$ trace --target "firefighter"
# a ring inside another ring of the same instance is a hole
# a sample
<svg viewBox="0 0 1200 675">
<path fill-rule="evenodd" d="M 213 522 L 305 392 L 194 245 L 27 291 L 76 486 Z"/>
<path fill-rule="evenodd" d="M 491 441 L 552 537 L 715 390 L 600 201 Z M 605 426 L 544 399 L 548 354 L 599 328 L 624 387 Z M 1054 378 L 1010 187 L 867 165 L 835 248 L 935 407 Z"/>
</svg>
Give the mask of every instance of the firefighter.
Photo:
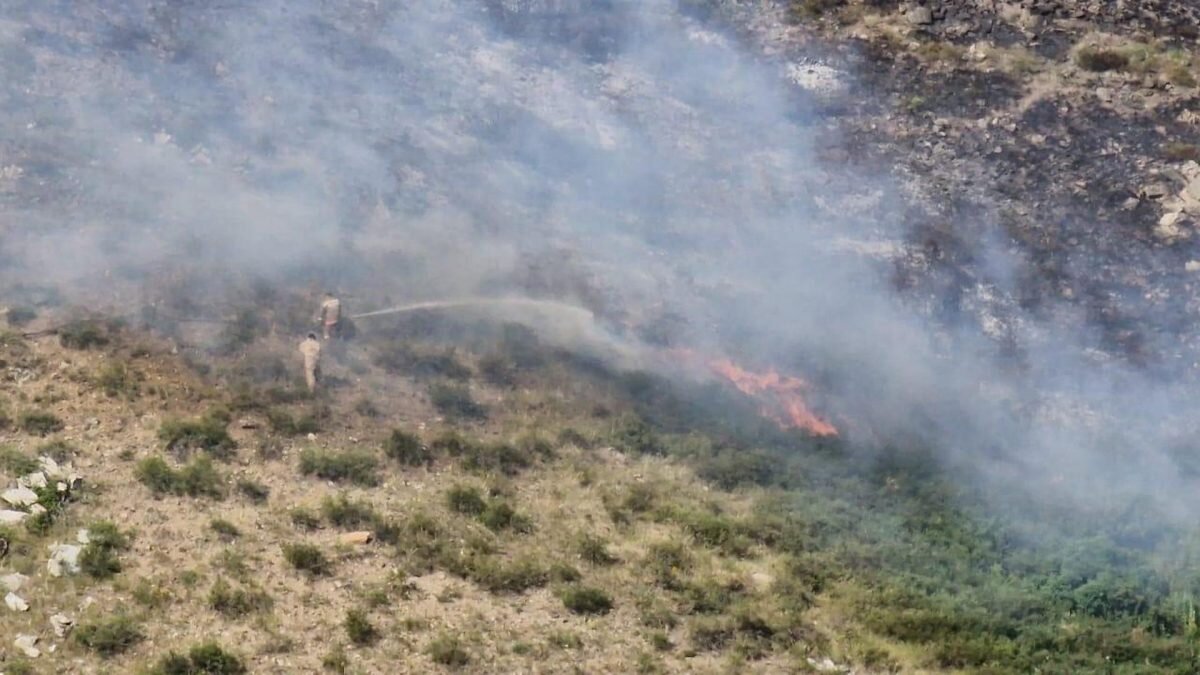
<svg viewBox="0 0 1200 675">
<path fill-rule="evenodd" d="M 299 350 L 303 357 L 304 371 L 306 384 L 311 394 L 315 392 L 319 377 L 321 345 L 316 334 L 310 332 L 307 337 L 299 346 Z"/>
<path fill-rule="evenodd" d="M 341 314 L 341 301 L 330 292 L 326 292 L 317 314 L 317 321 L 323 326 L 323 336 L 326 341 L 340 333 Z"/>
</svg>

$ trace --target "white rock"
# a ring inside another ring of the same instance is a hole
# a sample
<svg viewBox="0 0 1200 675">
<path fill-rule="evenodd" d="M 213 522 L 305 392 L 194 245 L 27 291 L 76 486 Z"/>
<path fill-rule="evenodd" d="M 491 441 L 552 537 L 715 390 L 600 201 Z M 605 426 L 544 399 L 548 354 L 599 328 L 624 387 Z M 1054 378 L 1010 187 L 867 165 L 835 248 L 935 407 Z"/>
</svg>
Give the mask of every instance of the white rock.
<svg viewBox="0 0 1200 675">
<path fill-rule="evenodd" d="M 52 576 L 58 577 L 66 573 L 77 573 L 79 569 L 78 558 L 82 547 L 69 544 L 55 544 L 50 547 L 51 555 L 46 567 Z"/>
<path fill-rule="evenodd" d="M 65 478 L 65 474 L 59 464 L 53 458 L 43 455 L 38 459 L 42 472 L 51 478 Z"/>
<path fill-rule="evenodd" d="M 36 646 L 39 637 L 30 635 L 19 635 L 14 641 L 14 646 L 29 658 L 37 658 L 42 653 Z"/>
<path fill-rule="evenodd" d="M 1185 271 L 1193 273 L 1200 272 L 1200 261 L 1192 260 L 1185 263 Z"/>
<path fill-rule="evenodd" d="M 44 506 L 36 503 L 30 506 L 29 511 L 30 515 L 39 515 L 44 513 L 48 510 Z"/>
<path fill-rule="evenodd" d="M 37 471 L 20 478 L 18 482 L 19 485 L 31 488 L 43 488 L 47 486 L 48 482 L 45 474 L 41 471 Z"/>
<path fill-rule="evenodd" d="M 13 611 L 20 612 L 28 611 L 29 607 L 28 603 L 23 599 L 14 593 L 10 592 L 5 597 L 5 603 L 8 608 Z"/>
<path fill-rule="evenodd" d="M 13 525 L 21 523 L 29 514 L 20 511 L 6 510 L 0 510 L 0 525 Z"/>
<path fill-rule="evenodd" d="M 25 507 L 37 502 L 38 498 L 37 493 L 27 487 L 21 487 L 13 488 L 0 493 L 0 498 L 12 506 L 21 507 Z"/>
<path fill-rule="evenodd" d="M 90 533 L 88 529 L 84 528 L 80 528 L 77 532 L 76 539 L 79 544 L 86 544 L 90 543 Z"/>
<path fill-rule="evenodd" d="M 55 614 L 50 617 L 50 624 L 56 636 L 60 638 L 65 637 L 75 625 L 74 621 L 65 615 L 61 614 Z"/>
<path fill-rule="evenodd" d="M 8 592 L 16 592 L 20 590 L 28 579 L 28 577 L 19 573 L 13 573 L 0 577 L 0 588 Z"/>
</svg>

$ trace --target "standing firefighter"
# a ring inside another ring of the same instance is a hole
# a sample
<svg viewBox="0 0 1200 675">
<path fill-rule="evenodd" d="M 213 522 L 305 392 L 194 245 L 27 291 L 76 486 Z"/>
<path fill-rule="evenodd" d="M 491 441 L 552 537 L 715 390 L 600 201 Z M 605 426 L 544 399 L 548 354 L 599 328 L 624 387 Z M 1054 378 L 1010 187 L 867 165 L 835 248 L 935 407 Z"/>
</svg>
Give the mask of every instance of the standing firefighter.
<svg viewBox="0 0 1200 675">
<path fill-rule="evenodd" d="M 325 340 L 338 335 L 340 330 L 341 310 L 341 302 L 331 292 L 326 292 L 317 314 L 317 321 L 323 326 L 323 336 Z"/>
<path fill-rule="evenodd" d="M 299 350 L 303 357 L 305 378 L 308 389 L 311 393 L 315 392 L 319 376 L 319 365 L 321 349 L 321 344 L 315 333 L 309 333 L 307 337 L 299 346 Z"/>
</svg>

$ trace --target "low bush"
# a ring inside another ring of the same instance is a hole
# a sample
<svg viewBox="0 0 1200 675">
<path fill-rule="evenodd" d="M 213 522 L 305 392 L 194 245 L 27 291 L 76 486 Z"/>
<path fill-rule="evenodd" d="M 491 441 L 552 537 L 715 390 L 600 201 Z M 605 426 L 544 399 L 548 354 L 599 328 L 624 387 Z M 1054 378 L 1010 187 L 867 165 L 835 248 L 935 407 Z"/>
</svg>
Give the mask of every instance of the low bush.
<svg viewBox="0 0 1200 675">
<path fill-rule="evenodd" d="M 275 408 L 267 411 L 268 424 L 273 432 L 286 436 L 299 436 L 319 432 L 321 428 L 321 419 L 327 415 L 320 412 L 310 412 L 298 416 L 294 416 L 285 410 Z"/>
<path fill-rule="evenodd" d="M 1094 46 L 1085 46 L 1077 51 L 1075 57 L 1076 64 L 1085 70 L 1096 72 L 1102 72 L 1123 70 L 1130 65 L 1130 59 L 1128 55 L 1117 51 Z"/>
<path fill-rule="evenodd" d="M 347 613 L 343 622 L 344 627 L 350 642 L 358 646 L 369 646 L 378 640 L 380 635 L 377 629 L 372 625 L 364 612 L 358 609 L 351 609 Z"/>
<path fill-rule="evenodd" d="M 435 663 L 452 668 L 465 666 L 469 664 L 471 659 L 459 638 L 448 634 L 442 634 L 431 641 L 425 651 Z"/>
<path fill-rule="evenodd" d="M 486 418 L 487 414 L 486 408 L 474 400 L 468 388 L 463 385 L 437 383 L 430 386 L 428 392 L 431 403 L 438 412 L 450 419 L 463 420 L 478 420 Z"/>
<path fill-rule="evenodd" d="M 259 483 L 249 479 L 239 479 L 236 484 L 237 491 L 255 504 L 261 504 L 266 502 L 269 497 L 269 488 Z"/>
<path fill-rule="evenodd" d="M 118 615 L 110 618 L 84 623 L 74 630 L 74 639 L 79 645 L 106 658 L 123 653 L 145 638 L 140 627 L 130 616 Z"/>
<path fill-rule="evenodd" d="M 67 349 L 83 350 L 107 346 L 110 342 L 110 332 L 113 327 L 97 321 L 85 320 L 71 322 L 71 323 L 59 329 L 60 344 Z"/>
<path fill-rule="evenodd" d="M 561 599 L 565 607 L 572 612 L 578 614 L 606 614 L 612 609 L 613 605 L 611 597 L 603 591 L 593 587 L 580 586 L 565 588 L 561 594 Z"/>
<path fill-rule="evenodd" d="M 222 540 L 231 541 L 241 536 L 240 532 L 234 524 L 226 520 L 218 518 L 215 518 L 210 521 L 210 527 Z"/>
<path fill-rule="evenodd" d="M 372 360 L 375 365 L 392 374 L 404 374 L 419 378 L 443 377 L 452 380 L 467 380 L 471 375 L 471 369 L 463 364 L 454 349 L 419 349 L 407 343 L 393 342 L 377 349 Z"/>
<path fill-rule="evenodd" d="M 123 569 L 118 555 L 129 548 L 129 537 L 112 523 L 107 521 L 99 521 L 91 524 L 88 529 L 88 542 L 79 553 L 78 563 L 82 572 L 96 579 L 105 579 L 113 576 Z"/>
<path fill-rule="evenodd" d="M 184 456 L 191 451 L 202 451 L 218 459 L 227 459 L 232 456 L 237 446 L 226 430 L 229 419 L 223 411 L 211 411 L 204 416 L 189 420 L 170 419 L 164 422 L 158 432 L 159 439 L 164 442 L 165 449 Z"/>
<path fill-rule="evenodd" d="M 7 310 L 6 315 L 6 320 L 9 326 L 20 328 L 24 326 L 36 319 L 38 315 L 36 310 L 28 307 L 12 307 Z"/>
<path fill-rule="evenodd" d="M 366 451 L 358 450 L 333 451 L 314 448 L 307 448 L 300 453 L 300 472 L 304 475 L 314 475 L 320 478 L 336 482 L 347 482 L 359 485 L 376 486 L 380 483 L 378 461 L 374 455 Z"/>
<path fill-rule="evenodd" d="M 321 511 L 326 520 L 336 527 L 343 528 L 352 528 L 370 525 L 379 520 L 379 516 L 369 503 L 351 500 L 346 494 L 326 497 L 321 503 Z"/>
<path fill-rule="evenodd" d="M 214 584 L 208 596 L 208 603 L 210 608 L 227 618 L 234 619 L 240 618 L 253 613 L 262 613 L 269 612 L 273 607 L 273 599 L 263 590 L 236 588 L 221 579 Z"/>
<path fill-rule="evenodd" d="M 316 530 L 321 528 L 321 521 L 318 516 L 303 508 L 295 508 L 290 513 L 290 520 L 295 526 L 308 531 Z"/>
<path fill-rule="evenodd" d="M 478 488 L 465 486 L 454 486 L 447 491 L 447 504 L 452 511 L 469 516 L 480 516 L 487 509 L 487 505 Z"/>
<path fill-rule="evenodd" d="M 287 544 L 282 548 L 285 559 L 293 568 L 305 573 L 311 577 L 328 576 L 332 571 L 332 563 L 318 547 L 308 544 Z"/>
<path fill-rule="evenodd" d="M 385 456 L 406 466 L 419 466 L 431 464 L 434 458 L 433 454 L 417 435 L 397 429 L 391 433 L 384 445 Z"/>
<path fill-rule="evenodd" d="M 31 411 L 21 415 L 18 423 L 20 430 L 30 435 L 45 436 L 62 431 L 65 426 L 61 419 L 52 413 L 41 411 Z"/>
<path fill-rule="evenodd" d="M 39 470 L 40 465 L 37 459 L 27 454 L 21 452 L 11 445 L 0 446 L 0 470 L 12 477 L 24 476 Z"/>
<path fill-rule="evenodd" d="M 149 671 L 150 675 L 243 675 L 249 671 L 239 657 L 225 650 L 216 643 L 209 642 L 193 646 L 185 656 L 172 652 L 158 661 Z"/>
<path fill-rule="evenodd" d="M 173 469 L 162 457 L 150 457 L 140 461 L 134 470 L 136 478 L 157 495 L 171 494 L 179 496 L 206 497 L 220 500 L 224 498 L 224 480 L 207 457 L 198 457 L 179 469 Z"/>
<path fill-rule="evenodd" d="M 124 363 L 112 362 L 102 368 L 95 377 L 95 384 L 111 398 L 120 397 L 133 400 L 140 395 L 139 383 L 140 379 L 135 371 L 130 370 Z"/>
<path fill-rule="evenodd" d="M 585 532 L 577 541 L 576 548 L 579 556 L 585 561 L 594 565 L 603 566 L 612 565 L 620 561 L 607 550 L 607 542 L 603 539 Z"/>
<path fill-rule="evenodd" d="M 508 503 L 498 499 L 494 499 L 488 503 L 486 508 L 478 517 L 480 522 L 492 531 L 510 530 L 520 533 L 528 533 L 533 531 L 532 521 L 526 516 L 517 512 Z"/>
<path fill-rule="evenodd" d="M 532 588 L 544 587 L 550 580 L 549 571 L 530 558 L 520 558 L 507 562 L 503 562 L 491 557 L 475 556 L 466 561 L 460 576 L 465 576 L 490 592 L 498 594 L 512 594 L 521 593 Z"/>
</svg>

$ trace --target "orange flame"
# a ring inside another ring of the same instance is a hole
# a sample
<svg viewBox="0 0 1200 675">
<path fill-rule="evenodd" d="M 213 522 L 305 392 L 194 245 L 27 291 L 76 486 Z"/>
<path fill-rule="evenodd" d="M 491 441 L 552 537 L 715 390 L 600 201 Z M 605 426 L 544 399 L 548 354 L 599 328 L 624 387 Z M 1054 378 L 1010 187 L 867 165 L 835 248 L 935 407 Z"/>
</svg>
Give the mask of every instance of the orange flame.
<svg viewBox="0 0 1200 675">
<path fill-rule="evenodd" d="M 835 436 L 839 433 L 834 426 L 814 414 L 807 406 L 803 394 L 809 385 L 800 378 L 781 375 L 773 369 L 763 373 L 753 373 L 742 368 L 728 359 L 717 359 L 709 362 L 710 368 L 717 374 L 727 379 L 740 391 L 763 402 L 762 414 L 778 423 L 781 427 L 802 429 L 817 436 Z"/>
</svg>

